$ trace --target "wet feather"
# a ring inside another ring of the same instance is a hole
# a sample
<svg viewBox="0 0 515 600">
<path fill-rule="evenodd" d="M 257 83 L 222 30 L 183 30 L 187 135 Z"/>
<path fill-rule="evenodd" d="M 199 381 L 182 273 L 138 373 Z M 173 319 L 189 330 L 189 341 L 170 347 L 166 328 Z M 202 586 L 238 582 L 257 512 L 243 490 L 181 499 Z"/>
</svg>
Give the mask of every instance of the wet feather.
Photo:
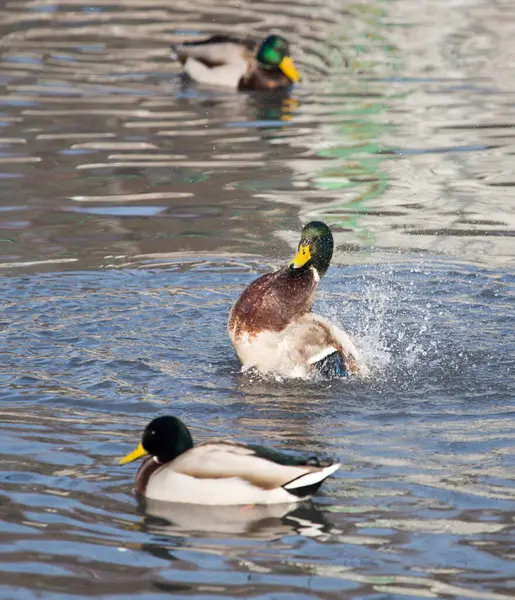
<svg viewBox="0 0 515 600">
<path fill-rule="evenodd" d="M 227 328 L 230 339 L 244 369 L 254 368 L 265 374 L 271 373 L 291 377 L 307 377 L 317 374 L 328 376 L 343 376 L 349 374 L 367 375 L 368 370 L 360 358 L 358 351 L 349 335 L 323 317 L 310 312 L 320 278 L 328 268 L 332 253 L 332 236 L 328 226 L 319 222 L 312 222 L 304 228 L 299 248 L 307 248 L 311 243 L 311 250 L 305 263 L 299 269 L 293 268 L 294 260 L 289 266 L 261 276 L 247 287 L 231 308 Z M 327 358 L 336 354 L 329 365 Z"/>
</svg>

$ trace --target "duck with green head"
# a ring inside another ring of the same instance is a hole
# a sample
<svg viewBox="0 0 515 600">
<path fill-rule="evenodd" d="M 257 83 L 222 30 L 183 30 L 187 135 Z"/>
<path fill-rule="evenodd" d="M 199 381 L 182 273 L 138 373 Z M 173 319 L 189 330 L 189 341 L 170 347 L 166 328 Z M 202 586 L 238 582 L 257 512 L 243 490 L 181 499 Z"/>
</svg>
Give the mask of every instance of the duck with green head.
<svg viewBox="0 0 515 600">
<path fill-rule="evenodd" d="M 246 90 L 260 89 L 269 90 L 284 88 L 301 79 L 290 55 L 289 45 L 286 39 L 273 33 L 260 42 L 226 35 L 216 35 L 204 40 L 188 42 L 176 45 L 172 49 L 172 57 L 179 60 L 183 65 L 185 74 L 196 82 L 209 85 L 231 87 L 235 89 Z"/>
<path fill-rule="evenodd" d="M 290 377 L 307 377 L 319 374 L 331 377 L 352 374 L 365 375 L 368 371 L 351 339 L 346 333 L 323 317 L 312 313 L 311 308 L 319 281 L 328 269 L 333 253 L 334 243 L 332 233 L 327 225 L 319 221 L 314 221 L 307 224 L 302 231 L 297 253 L 289 265 L 260 277 L 249 285 L 234 304 L 230 312 L 228 323 L 228 334 L 245 371 L 252 367 L 264 374 L 270 373 Z"/>
<path fill-rule="evenodd" d="M 315 457 L 304 459 L 283 454 L 274 450 L 254 445 L 247 445 L 230 441 L 211 441 L 194 446 L 190 432 L 181 420 L 170 415 L 155 418 L 148 424 L 136 449 L 120 460 L 120 465 L 145 457 L 136 477 L 135 489 L 136 493 L 153 500 L 206 505 L 262 505 L 298 502 L 312 496 L 326 479 L 341 466 L 330 461 L 321 461 Z"/>
</svg>

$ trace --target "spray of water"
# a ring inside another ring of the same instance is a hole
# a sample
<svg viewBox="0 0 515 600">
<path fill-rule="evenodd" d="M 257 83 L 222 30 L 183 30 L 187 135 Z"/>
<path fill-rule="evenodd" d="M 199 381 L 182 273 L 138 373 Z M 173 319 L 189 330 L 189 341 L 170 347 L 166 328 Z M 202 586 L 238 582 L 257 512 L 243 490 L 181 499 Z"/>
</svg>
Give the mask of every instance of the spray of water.
<svg viewBox="0 0 515 600">
<path fill-rule="evenodd" d="M 423 269 L 416 267 L 400 273 L 397 269 L 387 269 L 365 274 L 353 280 L 353 290 L 332 297 L 319 303 L 319 309 L 322 314 L 352 335 L 373 377 L 379 379 L 394 378 L 400 381 L 415 373 L 422 366 L 426 368 L 428 360 L 434 360 L 438 353 L 438 345 L 433 332 L 433 315 L 436 309 L 434 303 L 428 302 L 427 293 L 421 290 L 419 285 L 425 274 Z"/>
<path fill-rule="evenodd" d="M 464 364 L 463 352 L 456 337 L 457 329 L 456 316 L 449 313 L 449 281 L 447 273 L 441 271 L 434 265 L 426 265 L 422 259 L 418 262 L 397 264 L 388 267 L 378 266 L 349 275 L 334 278 L 321 290 L 314 307 L 314 312 L 321 314 L 352 336 L 366 364 L 371 372 L 371 379 L 381 385 L 389 383 L 404 389 L 416 385 L 423 378 L 428 384 L 434 383 L 463 368 Z M 275 382 L 282 382 L 282 378 L 274 377 Z M 254 372 L 251 377 L 262 378 Z"/>
</svg>

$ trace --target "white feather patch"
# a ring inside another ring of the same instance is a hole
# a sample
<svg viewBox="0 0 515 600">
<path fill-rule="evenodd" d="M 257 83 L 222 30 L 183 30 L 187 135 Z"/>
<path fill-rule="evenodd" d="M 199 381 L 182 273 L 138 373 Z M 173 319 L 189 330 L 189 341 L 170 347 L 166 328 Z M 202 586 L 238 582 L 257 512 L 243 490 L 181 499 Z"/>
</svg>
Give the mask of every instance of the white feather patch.
<svg viewBox="0 0 515 600">
<path fill-rule="evenodd" d="M 287 490 L 282 487 L 266 490 L 252 484 L 248 481 L 237 477 L 220 478 L 212 479 L 207 478 L 201 479 L 174 471 L 165 465 L 161 470 L 157 471 L 151 476 L 144 494 L 147 498 L 171 502 L 195 504 L 224 506 L 254 504 L 278 504 L 298 502 Z"/>
<path fill-rule="evenodd" d="M 335 347 L 331 346 L 325 348 L 321 351 L 315 355 L 309 358 L 308 363 L 310 364 L 314 364 L 325 358 L 338 350 Z"/>
<path fill-rule="evenodd" d="M 308 473 L 299 477 L 293 481 L 283 486 L 285 490 L 292 489 L 296 489 L 309 486 L 314 485 L 324 480 L 340 468 L 340 463 L 336 463 L 319 471 L 312 472 L 308 472 Z"/>
<path fill-rule="evenodd" d="M 192 57 L 188 57 L 184 65 L 184 69 L 188 76 L 195 81 L 209 85 L 230 87 L 236 89 L 242 77 L 246 72 L 247 66 L 244 60 L 235 61 L 225 65 L 214 67 L 209 67 Z"/>
</svg>

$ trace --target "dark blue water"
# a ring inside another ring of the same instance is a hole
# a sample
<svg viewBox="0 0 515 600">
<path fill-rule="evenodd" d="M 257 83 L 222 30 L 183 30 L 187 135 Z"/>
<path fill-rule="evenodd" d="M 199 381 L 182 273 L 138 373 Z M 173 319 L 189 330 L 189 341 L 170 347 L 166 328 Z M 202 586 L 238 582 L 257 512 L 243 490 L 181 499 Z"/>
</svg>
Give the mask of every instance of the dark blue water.
<svg viewBox="0 0 515 600">
<path fill-rule="evenodd" d="M 386 268 L 335 266 L 326 277 L 318 308 L 354 333 L 373 372 L 371 381 L 277 382 L 243 377 L 225 335 L 226 313 L 235 294 L 260 269 L 255 260 L 207 259 L 203 261 L 174 260 L 166 266 L 12 277 L 5 294 L 2 364 L 3 472 L 6 598 L 19 586 L 70 596 L 131 594 L 146 597 L 176 589 L 176 593 L 204 597 L 286 593 L 328 598 L 351 589 L 364 596 L 382 593 L 418 596 L 418 592 L 465 597 L 474 591 L 490 598 L 493 584 L 508 595 L 514 578 L 509 556 L 513 543 L 513 383 L 513 280 L 498 272 L 441 261 L 392 263 Z M 137 441 L 141 428 L 153 415 L 173 412 L 188 422 L 197 441 L 214 437 L 269 444 L 294 453 L 318 453 L 340 459 L 344 466 L 311 506 L 244 509 L 218 509 L 160 504 L 140 507 L 130 493 L 135 468 L 117 466 L 117 459 Z"/>
<path fill-rule="evenodd" d="M 1 305 L 0 384 L 1 440 L 0 596 L 7 599 L 156 598 L 252 598 L 257 600 L 455 598 L 502 600 L 514 597 L 515 396 L 513 99 L 515 84 L 510 70 L 515 9 L 509 4 L 389 2 L 344 3 L 198 2 L 179 4 L 96 0 L 90 5 L 36 1 L 7 4 L 1 11 L 0 202 Z M 337 246 L 332 266 L 321 283 L 315 309 L 352 333 L 373 375 L 367 380 L 279 381 L 241 374 L 225 330 L 229 307 L 248 282 L 292 258 L 302 224 L 314 218 L 324 219 L 334 231 Z M 222 509 L 139 502 L 131 493 L 136 466 L 119 467 L 116 461 L 135 445 L 143 428 L 152 417 L 171 412 L 185 421 L 198 442 L 217 437 L 264 444 L 295 454 L 317 454 L 341 460 L 342 468 L 307 505 Z M 189 34 L 222 32 L 237 24 L 242 31 L 265 33 L 275 26 L 288 34 L 304 83 L 278 98 L 182 86 L 168 57 L 168 45 Z"/>
</svg>

